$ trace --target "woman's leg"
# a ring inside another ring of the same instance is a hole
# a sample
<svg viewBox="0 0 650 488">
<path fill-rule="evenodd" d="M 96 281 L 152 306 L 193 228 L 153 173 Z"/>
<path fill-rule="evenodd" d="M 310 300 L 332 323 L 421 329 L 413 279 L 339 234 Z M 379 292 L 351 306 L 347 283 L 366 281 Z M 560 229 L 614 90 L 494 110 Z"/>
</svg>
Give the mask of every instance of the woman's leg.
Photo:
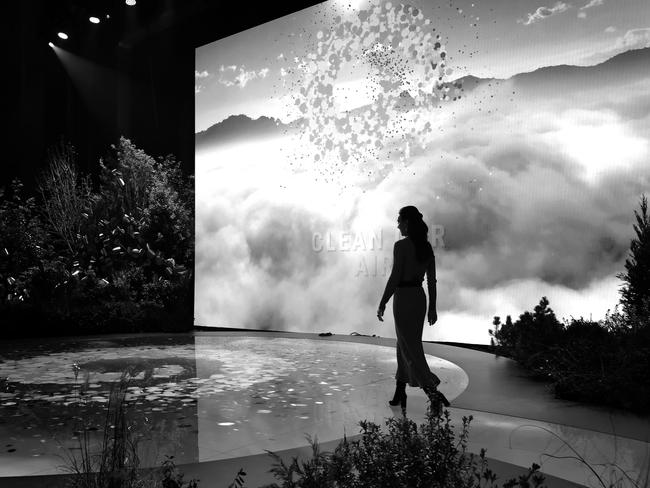
<svg viewBox="0 0 650 488">
<path fill-rule="evenodd" d="M 436 388 L 441 381 L 430 369 L 425 357 L 421 340 L 421 334 L 416 334 L 401 338 L 399 342 L 399 346 L 402 358 L 401 362 L 403 370 L 408 371 L 408 381 L 411 386 L 429 387 Z M 398 360 L 398 375 L 400 370 L 400 363 Z M 404 380 L 396 375 L 396 379 Z"/>
<path fill-rule="evenodd" d="M 398 348 L 398 375 L 402 371 L 407 371 L 408 382 L 411 386 L 415 386 L 435 388 L 440 382 L 439 378 L 430 370 L 424 354 L 422 343 L 422 337 L 426 308 L 426 297 L 422 288 L 405 288 L 397 290 L 393 298 L 393 305 Z M 396 375 L 396 379 L 405 379 Z"/>
<path fill-rule="evenodd" d="M 396 381 L 405 383 L 409 383 L 409 367 L 405 359 L 400 346 L 400 340 L 398 336 L 396 347 L 397 364 L 397 368 L 395 376 Z"/>
</svg>

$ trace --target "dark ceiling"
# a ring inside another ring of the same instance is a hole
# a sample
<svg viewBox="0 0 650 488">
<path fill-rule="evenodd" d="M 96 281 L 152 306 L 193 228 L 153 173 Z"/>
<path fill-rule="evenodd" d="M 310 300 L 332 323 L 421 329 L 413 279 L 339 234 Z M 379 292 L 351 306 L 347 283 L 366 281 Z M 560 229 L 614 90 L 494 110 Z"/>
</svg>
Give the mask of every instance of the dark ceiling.
<svg viewBox="0 0 650 488">
<path fill-rule="evenodd" d="M 52 39 L 76 52 L 84 52 L 90 57 L 102 56 L 110 59 L 116 46 L 124 50 L 129 50 L 161 37 L 171 37 L 181 46 L 194 48 L 217 39 L 222 38 L 319 3 L 315 1 L 282 1 L 278 2 L 260 1 L 236 3 L 213 0 L 138 0 L 135 6 L 127 6 L 124 0 L 26 0 L 27 9 L 33 6 L 28 16 L 40 19 L 39 34 L 41 40 Z M 62 43 L 56 36 L 60 30 L 70 34 L 70 39 Z M 90 15 L 100 19 L 100 23 L 95 25 L 89 22 Z"/>
<path fill-rule="evenodd" d="M 315 1 L 248 2 L 243 3 L 201 0 L 138 0 L 135 6 L 127 6 L 124 0 L 21 0 L 7 3 L 3 21 L 9 85 L 5 89 L 3 110 L 10 129 L 3 133 L 3 163 L 0 167 L 0 187 L 13 177 L 21 178 L 29 189 L 44 166 L 48 147 L 61 139 L 72 142 L 78 150 L 80 170 L 93 174 L 98 167 L 98 160 L 122 134 L 153 156 L 174 154 L 182 161 L 186 171 L 193 171 L 194 143 L 194 51 L 197 47 L 319 3 Z M 57 37 L 57 32 L 65 32 L 69 37 L 66 41 Z M 88 21 L 91 15 L 100 18 L 98 25 Z M 61 49 L 56 51 L 47 45 L 51 41 Z"/>
</svg>

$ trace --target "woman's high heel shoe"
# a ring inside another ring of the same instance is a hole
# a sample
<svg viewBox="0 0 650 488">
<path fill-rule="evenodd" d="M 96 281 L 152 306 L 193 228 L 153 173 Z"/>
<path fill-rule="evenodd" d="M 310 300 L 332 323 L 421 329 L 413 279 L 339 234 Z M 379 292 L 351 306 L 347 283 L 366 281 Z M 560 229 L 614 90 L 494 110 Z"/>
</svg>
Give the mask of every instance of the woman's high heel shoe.
<svg viewBox="0 0 650 488">
<path fill-rule="evenodd" d="M 388 401 L 391 406 L 400 405 L 402 409 L 406 408 L 407 396 L 405 390 L 406 384 L 405 382 L 397 381 L 396 388 L 393 399 Z"/>
<path fill-rule="evenodd" d="M 404 391 L 401 395 L 396 394 L 392 400 L 389 400 L 389 405 L 394 406 L 400 405 L 402 409 L 406 408 L 407 399 L 407 395 Z"/>
</svg>

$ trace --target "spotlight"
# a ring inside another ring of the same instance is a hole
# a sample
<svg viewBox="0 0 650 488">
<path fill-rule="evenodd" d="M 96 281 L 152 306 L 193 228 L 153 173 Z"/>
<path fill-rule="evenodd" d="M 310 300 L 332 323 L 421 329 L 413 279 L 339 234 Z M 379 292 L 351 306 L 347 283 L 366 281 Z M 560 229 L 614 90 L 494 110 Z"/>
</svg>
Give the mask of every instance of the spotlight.
<svg viewBox="0 0 650 488">
<path fill-rule="evenodd" d="M 136 4 L 136 0 L 126 0 L 126 5 L 131 6 L 137 5 Z"/>
<path fill-rule="evenodd" d="M 110 19 L 110 15 L 108 14 L 106 14 L 106 19 Z"/>
<path fill-rule="evenodd" d="M 96 17 L 93 16 L 89 18 L 89 20 L 91 23 L 98 24 L 100 21 L 100 19 Z"/>
<path fill-rule="evenodd" d="M 48 42 L 49 47 L 54 48 L 54 44 L 50 41 L 51 42 Z"/>
<path fill-rule="evenodd" d="M 62 32 L 58 32 L 58 37 L 64 40 L 66 40 L 68 39 L 68 35 L 66 33 Z"/>
</svg>

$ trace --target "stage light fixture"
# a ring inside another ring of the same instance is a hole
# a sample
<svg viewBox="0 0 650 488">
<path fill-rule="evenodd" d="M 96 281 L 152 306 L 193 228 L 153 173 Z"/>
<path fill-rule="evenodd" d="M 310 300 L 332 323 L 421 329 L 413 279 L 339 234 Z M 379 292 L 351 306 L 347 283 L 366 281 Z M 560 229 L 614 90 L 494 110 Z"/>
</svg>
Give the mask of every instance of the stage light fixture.
<svg viewBox="0 0 650 488">
<path fill-rule="evenodd" d="M 48 42 L 49 47 L 54 48 L 54 44 L 50 41 L 51 42 Z"/>
<path fill-rule="evenodd" d="M 100 19 L 96 17 L 93 16 L 89 18 L 89 20 L 91 23 L 98 24 L 100 21 Z"/>
<path fill-rule="evenodd" d="M 136 0 L 126 0 L 126 5 L 131 6 L 137 5 L 136 4 Z"/>
<path fill-rule="evenodd" d="M 67 40 L 69 38 L 67 34 L 63 32 L 58 32 L 58 37 L 64 40 Z"/>
</svg>

